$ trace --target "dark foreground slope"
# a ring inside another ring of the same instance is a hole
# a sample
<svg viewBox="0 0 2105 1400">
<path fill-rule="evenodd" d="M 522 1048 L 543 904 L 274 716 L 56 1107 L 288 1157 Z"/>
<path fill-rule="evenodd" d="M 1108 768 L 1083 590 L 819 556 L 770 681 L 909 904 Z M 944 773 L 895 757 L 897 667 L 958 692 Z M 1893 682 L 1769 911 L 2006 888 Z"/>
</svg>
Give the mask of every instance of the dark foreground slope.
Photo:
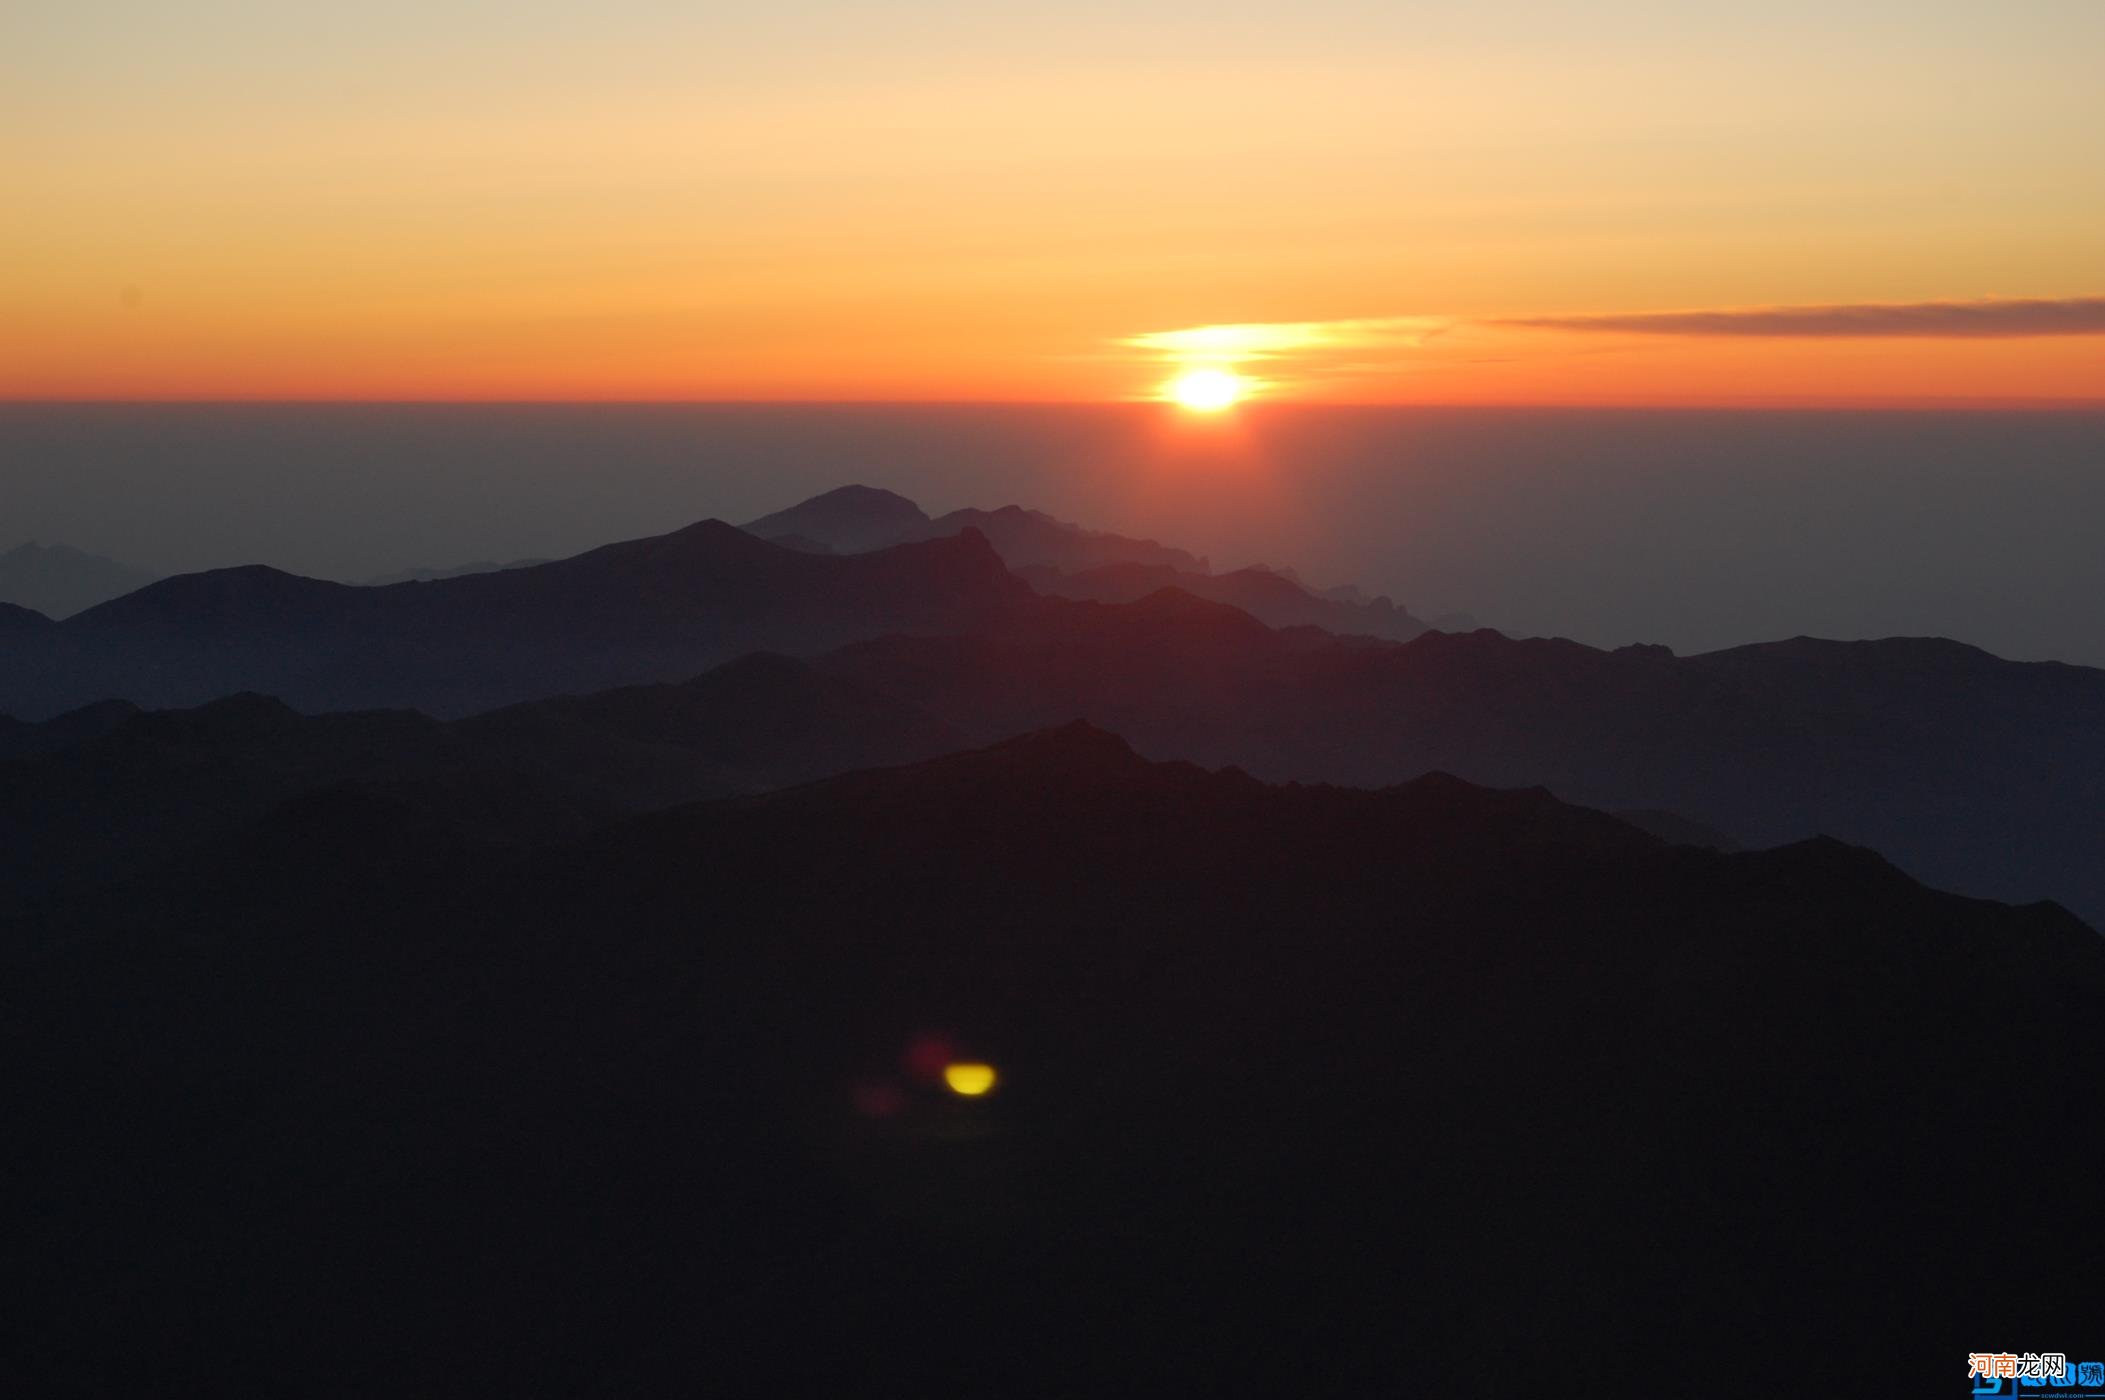
<svg viewBox="0 0 2105 1400">
<path fill-rule="evenodd" d="M 2084 1276 L 2105 1162 L 2105 1068 L 2088 1020 L 2105 989 L 2096 935 L 2053 907 L 2014 909 L 1927 892 L 1869 853 L 1826 842 L 1732 857 L 1670 847 L 1600 814 L 1435 776 L 1384 793 L 1291 788 L 1140 760 L 1108 734 L 1075 727 L 924 765 L 666 813 L 523 859 L 494 858 L 368 794 L 301 800 L 173 878 L 49 912 L 12 932 L 5 969 L 9 1277 L 26 1281 L 5 1360 L 17 1393 L 590 1394 L 1522 1394 L 1553 1387 L 1768 1396 L 1807 1377 L 1905 1395 L 1956 1385 L 1958 1357 L 1986 1345 L 2087 1345 Z M 947 1055 L 996 1064 L 998 1091 L 968 1102 L 920 1077 Z"/>
<path fill-rule="evenodd" d="M 34 719 L 114 696 L 148 707 L 192 705 L 245 690 L 269 694 L 303 710 L 411 707 L 445 717 L 532 698 L 643 682 L 677 680 L 750 650 L 814 652 L 862 638 L 968 629 L 1027 593 L 980 536 L 970 533 L 848 557 L 824 557 L 778 547 L 713 520 L 668 535 L 614 544 L 554 563 L 424 582 L 360 588 L 253 566 L 170 578 L 58 623 L 35 627 L 16 621 L 0 637 L 0 712 Z"/>
</svg>

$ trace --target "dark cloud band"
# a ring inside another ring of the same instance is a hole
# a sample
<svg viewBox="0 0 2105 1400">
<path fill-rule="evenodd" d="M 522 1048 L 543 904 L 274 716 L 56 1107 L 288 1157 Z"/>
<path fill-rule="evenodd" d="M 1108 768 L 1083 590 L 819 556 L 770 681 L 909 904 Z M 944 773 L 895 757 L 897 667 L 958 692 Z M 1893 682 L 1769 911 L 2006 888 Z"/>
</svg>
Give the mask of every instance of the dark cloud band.
<svg viewBox="0 0 2105 1400">
<path fill-rule="evenodd" d="M 1506 319 L 1495 324 L 1562 331 L 1708 337 L 1870 338 L 1877 337 L 1976 339 L 2105 334 L 2105 296 L 2057 299 L 2023 299 L 1789 307 Z"/>
</svg>

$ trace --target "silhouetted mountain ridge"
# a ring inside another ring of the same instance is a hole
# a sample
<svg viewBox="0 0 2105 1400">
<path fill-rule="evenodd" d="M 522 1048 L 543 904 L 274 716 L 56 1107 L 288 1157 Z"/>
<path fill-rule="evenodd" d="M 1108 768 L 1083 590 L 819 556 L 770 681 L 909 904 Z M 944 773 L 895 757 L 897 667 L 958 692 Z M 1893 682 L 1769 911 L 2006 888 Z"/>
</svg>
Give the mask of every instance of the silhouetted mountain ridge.
<svg viewBox="0 0 2105 1400">
<path fill-rule="evenodd" d="M 1682 658 L 1659 646 L 1602 651 L 1559 639 L 1511 639 L 1492 631 L 1423 634 L 1402 645 L 1302 626 L 1269 629 L 1245 612 L 1174 587 L 1115 604 L 1035 595 L 976 531 L 860 555 L 813 555 L 775 546 L 713 520 L 662 537 L 616 544 L 556 564 L 441 582 L 360 590 L 255 567 L 168 580 L 58 625 L 29 620 L 0 676 L 0 708 L 35 717 L 115 695 L 160 707 L 254 689 L 306 710 L 417 707 L 446 717 L 556 695 L 686 680 L 756 648 L 817 659 L 817 673 L 746 709 L 718 744 L 696 722 L 643 739 L 544 717 L 515 728 L 492 762 L 563 784 L 579 778 L 615 811 L 804 780 L 894 754 L 913 757 L 1084 718 L 1121 732 L 1149 756 L 1243 767 L 1262 778 L 1382 786 L 1438 769 L 1497 786 L 1542 784 L 1560 796 L 1608 810 L 1663 811 L 1732 843 L 1765 847 L 1825 832 L 1875 847 L 1932 883 L 1990 897 L 2061 899 L 2090 917 L 2105 916 L 2105 850 L 2087 814 L 2105 808 L 2105 673 L 2047 663 L 2015 664 L 1935 638 L 1843 643 L 1798 639 Z M 843 715 L 888 715 L 867 740 L 828 715 L 822 684 L 854 686 Z M 771 710 L 764 761 L 743 762 L 728 745 L 757 742 Z M 1241 578 L 1169 573 L 1198 587 Z M 37 744 L 17 730 L 1 743 L 24 753 Z M 1121 576 L 1151 581 L 1153 566 L 1119 566 Z"/>
<path fill-rule="evenodd" d="M 234 639 L 246 628 L 274 631 L 330 626 L 352 615 L 363 602 L 344 585 L 294 574 L 266 565 L 244 565 L 165 578 L 81 613 L 64 626 L 68 638 L 127 633 L 152 634 L 157 639 L 176 633 Z"/>
<path fill-rule="evenodd" d="M 1210 568 L 1206 559 L 1151 539 L 1140 539 L 1089 529 L 1035 510 L 1011 505 L 992 510 L 960 509 L 930 521 L 915 537 L 938 538 L 971 530 L 982 532 L 1011 567 L 1050 567 L 1069 571 L 1122 563 L 1167 567 L 1202 574 Z"/>
<path fill-rule="evenodd" d="M 1087 569 L 1115 563 L 1132 563 L 1204 573 L 1209 568 L 1205 559 L 1157 542 L 1093 530 L 1023 506 L 1009 505 L 992 510 L 963 508 L 932 520 L 919 505 L 898 494 L 857 484 L 835 489 L 789 508 L 750 522 L 743 528 L 761 538 L 794 536 L 849 554 L 905 542 L 943 538 L 974 530 L 986 537 L 1011 568 L 1048 567 L 1064 570 Z"/>
<path fill-rule="evenodd" d="M 28 542 L 0 554 L 0 604 L 27 608 L 55 619 L 64 618 L 150 583 L 155 574 L 62 544 L 46 545 Z"/>
<path fill-rule="evenodd" d="M 52 620 L 40 612 L 9 603 L 0 602 L 0 637 L 26 636 L 35 634 L 53 625 Z"/>
<path fill-rule="evenodd" d="M 0 901 L 130 876 L 178 861 L 284 802 L 326 789 L 355 790 L 492 842 L 546 839 L 606 823 L 619 815 L 711 797 L 776 788 L 858 768 L 921 760 L 962 746 L 955 730 L 902 701 L 786 657 L 756 654 L 680 684 L 650 685 L 527 703 L 444 724 L 407 710 L 303 715 L 274 699 L 245 693 L 182 711 L 143 712 L 125 702 L 106 702 L 40 724 L 0 723 Z"/>
<path fill-rule="evenodd" d="M 139 709 L 124 700 L 98 702 L 41 722 L 26 722 L 0 716 L 0 761 L 58 752 L 86 742 L 120 725 L 139 713 Z"/>
<path fill-rule="evenodd" d="M 828 491 L 789 508 L 748 522 L 743 528 L 760 538 L 797 537 L 839 552 L 863 552 L 903 542 L 928 524 L 930 518 L 916 503 L 890 491 L 853 484 Z"/>
<path fill-rule="evenodd" d="M 1164 587 L 1173 587 L 1241 609 L 1271 627 L 1312 626 L 1336 633 L 1369 635 L 1402 641 L 1425 633 L 1428 625 L 1384 598 L 1349 602 L 1318 596 L 1299 583 L 1270 570 L 1251 568 L 1224 574 L 1198 573 L 1166 566 L 1123 562 L 1065 574 L 1049 566 L 1027 566 L 1016 571 L 1041 592 L 1069 598 L 1128 603 Z"/>
<path fill-rule="evenodd" d="M 151 706 L 193 704 L 245 689 L 272 693 L 306 710 L 412 706 L 447 716 L 567 691 L 688 676 L 754 648 L 810 653 L 870 635 L 967 630 L 1029 595 L 980 536 L 969 533 L 855 556 L 820 556 L 782 549 L 712 519 L 662 537 L 612 544 L 557 563 L 429 582 L 358 588 L 252 566 L 167 579 L 30 636 L 23 664 L 0 674 L 0 707 L 33 718 L 113 695 Z"/>
<path fill-rule="evenodd" d="M 496 572 L 540 565 L 551 561 L 544 558 L 522 558 L 504 562 L 483 560 L 447 567 L 418 567 L 367 578 L 347 580 L 361 586 L 386 586 L 407 582 L 439 581 L 474 574 Z"/>
<path fill-rule="evenodd" d="M 798 547 L 854 552 L 911 539 L 938 538 L 974 529 L 985 535 L 1007 564 L 1041 592 L 1091 601 L 1131 602 L 1168 585 L 1239 607 L 1273 627 L 1305 626 L 1405 640 L 1426 630 L 1426 624 L 1384 597 L 1371 598 L 1349 586 L 1318 593 L 1288 569 L 1250 568 L 1216 576 L 1205 558 L 1159 542 L 1090 529 L 1015 504 L 992 510 L 962 509 L 932 520 L 918 505 L 891 492 L 850 485 L 747 524 L 748 532 Z"/>
<path fill-rule="evenodd" d="M 2014 663 L 1944 641 L 1790 642 L 1682 658 L 1660 647 L 1605 652 L 1560 639 L 1510 639 L 1494 631 L 1428 633 L 1404 645 L 1362 644 L 1308 632 L 1258 630 L 1218 605 L 1161 595 L 1131 606 L 1043 601 L 1031 624 L 984 638 L 889 638 L 846 646 L 818 665 L 913 702 L 976 742 L 1085 717 L 1117 730 L 1150 757 L 1238 765 L 1263 778 L 1381 786 L 1437 769 L 1496 786 L 1543 784 L 1562 798 L 1609 810 L 1665 810 L 1746 846 L 1770 846 L 1826 832 L 1879 849 L 1933 884 L 1997 898 L 2056 898 L 2091 916 L 2105 916 L 2105 839 L 2082 814 L 2105 809 L 2105 673 L 2056 663 Z"/>
</svg>

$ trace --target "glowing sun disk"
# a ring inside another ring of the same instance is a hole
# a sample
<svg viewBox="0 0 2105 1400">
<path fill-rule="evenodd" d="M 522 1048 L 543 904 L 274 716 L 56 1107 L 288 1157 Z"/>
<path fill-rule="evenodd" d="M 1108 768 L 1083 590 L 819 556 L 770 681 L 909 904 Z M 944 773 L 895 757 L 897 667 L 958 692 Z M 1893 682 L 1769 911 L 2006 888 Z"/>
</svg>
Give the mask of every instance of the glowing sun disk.
<svg viewBox="0 0 2105 1400">
<path fill-rule="evenodd" d="M 1166 396 L 1182 407 L 1195 412 L 1218 412 L 1231 407 L 1243 397 L 1247 386 L 1242 376 L 1226 369 L 1207 368 L 1189 370 L 1173 378 L 1166 387 Z"/>
</svg>

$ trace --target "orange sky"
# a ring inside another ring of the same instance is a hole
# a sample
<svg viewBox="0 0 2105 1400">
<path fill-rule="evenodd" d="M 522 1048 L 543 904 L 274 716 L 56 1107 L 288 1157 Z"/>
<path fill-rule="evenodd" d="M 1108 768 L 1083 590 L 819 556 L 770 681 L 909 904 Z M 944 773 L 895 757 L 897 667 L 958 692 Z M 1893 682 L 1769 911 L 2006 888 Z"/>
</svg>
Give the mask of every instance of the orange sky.
<svg viewBox="0 0 2105 1400">
<path fill-rule="evenodd" d="M 1144 397 L 1193 355 L 1161 348 L 1163 333 L 1216 325 L 1318 327 L 1294 346 L 1226 357 L 1279 398 L 1355 401 L 1642 403 L 2009 401 L 2105 399 L 2105 193 L 2105 5 L 1776 4 L 1725 19 L 1659 0 L 1430 6 L 1318 0 L 1294 11 L 1240 3 L 1017 6 L 794 0 L 760 15 L 623 0 L 592 10 L 391 0 L 315 18 L 224 0 L 186 6 L 117 0 L 0 18 L 0 398 L 1102 399 Z M 1901 310 L 1778 335 L 1755 318 L 1706 332 L 1508 323 L 1681 311 L 1976 303 L 2050 299 L 2067 314 L 1954 331 Z"/>
</svg>

